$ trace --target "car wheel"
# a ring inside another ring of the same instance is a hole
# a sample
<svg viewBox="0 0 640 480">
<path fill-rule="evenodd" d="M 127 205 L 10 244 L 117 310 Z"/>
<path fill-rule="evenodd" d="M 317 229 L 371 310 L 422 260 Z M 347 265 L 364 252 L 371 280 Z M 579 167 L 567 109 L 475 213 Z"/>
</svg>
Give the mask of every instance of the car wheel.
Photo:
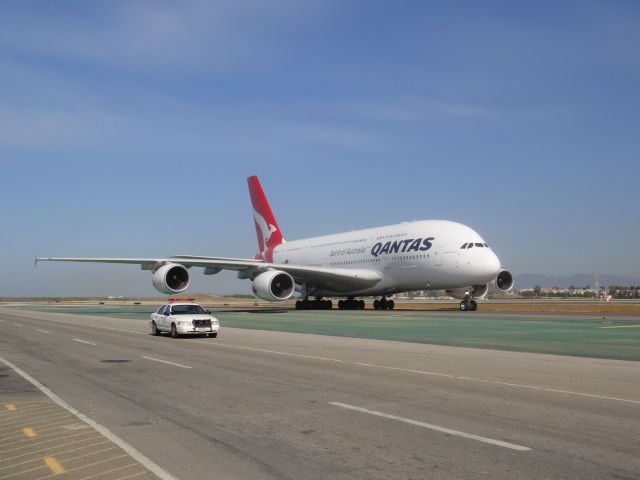
<svg viewBox="0 0 640 480">
<path fill-rule="evenodd" d="M 216 338 L 218 336 L 218 332 L 214 332 L 214 333 L 209 334 L 209 337 L 214 338 Z"/>
<path fill-rule="evenodd" d="M 171 328 L 171 337 L 174 338 L 178 338 L 179 336 L 175 323 L 172 323 Z"/>
<path fill-rule="evenodd" d="M 151 328 L 153 337 L 154 336 L 158 336 L 160 335 L 160 331 L 159 331 L 155 322 L 152 322 Z"/>
</svg>

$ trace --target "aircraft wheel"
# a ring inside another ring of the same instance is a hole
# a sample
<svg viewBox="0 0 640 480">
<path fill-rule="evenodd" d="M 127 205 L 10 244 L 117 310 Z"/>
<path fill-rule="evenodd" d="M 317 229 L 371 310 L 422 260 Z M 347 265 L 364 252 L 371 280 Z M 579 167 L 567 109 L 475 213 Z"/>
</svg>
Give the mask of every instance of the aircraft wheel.
<svg viewBox="0 0 640 480">
<path fill-rule="evenodd" d="M 374 310 L 379 310 L 380 308 L 380 304 L 379 300 L 375 299 L 377 300 L 374 300 L 373 304 Z"/>
<path fill-rule="evenodd" d="M 474 300 L 472 300 L 468 303 L 470 303 L 470 310 L 472 311 L 476 311 L 478 306 L 476 301 Z"/>
<path fill-rule="evenodd" d="M 298 310 L 302 309 L 301 308 L 301 304 L 303 303 L 299 300 L 297 300 L 295 304 L 295 308 Z"/>
<path fill-rule="evenodd" d="M 460 310 L 462 311 L 466 311 L 467 309 L 467 303 L 465 301 L 461 301 L 459 307 Z"/>
<path fill-rule="evenodd" d="M 364 300 L 359 300 L 357 303 L 357 305 L 360 310 L 364 310 L 365 308 L 365 304 Z"/>
<path fill-rule="evenodd" d="M 339 300 L 338 303 L 338 308 L 341 310 L 345 309 L 344 308 L 344 302 L 343 300 Z"/>
<path fill-rule="evenodd" d="M 326 303 L 326 309 L 331 310 L 333 306 L 332 302 L 331 300 L 327 300 Z"/>
<path fill-rule="evenodd" d="M 389 300 L 388 303 L 388 307 L 386 307 L 390 310 L 393 310 L 395 306 L 395 304 L 393 300 Z"/>
</svg>

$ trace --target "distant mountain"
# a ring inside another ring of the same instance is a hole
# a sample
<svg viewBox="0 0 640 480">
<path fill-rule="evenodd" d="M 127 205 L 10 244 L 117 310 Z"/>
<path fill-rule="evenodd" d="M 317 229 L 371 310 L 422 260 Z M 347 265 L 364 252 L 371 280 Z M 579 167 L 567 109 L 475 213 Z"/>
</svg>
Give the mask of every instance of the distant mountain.
<svg viewBox="0 0 640 480">
<path fill-rule="evenodd" d="M 545 288 L 550 288 L 554 287 L 565 288 L 570 286 L 581 287 L 590 286 L 592 289 L 595 285 L 595 274 L 575 274 L 568 276 L 554 276 L 539 274 L 515 274 L 515 278 L 516 282 L 515 287 L 516 289 L 540 287 Z M 611 285 L 635 286 L 640 284 L 640 277 L 633 277 L 617 275 L 604 274 L 600 274 L 600 286 L 603 287 Z"/>
</svg>

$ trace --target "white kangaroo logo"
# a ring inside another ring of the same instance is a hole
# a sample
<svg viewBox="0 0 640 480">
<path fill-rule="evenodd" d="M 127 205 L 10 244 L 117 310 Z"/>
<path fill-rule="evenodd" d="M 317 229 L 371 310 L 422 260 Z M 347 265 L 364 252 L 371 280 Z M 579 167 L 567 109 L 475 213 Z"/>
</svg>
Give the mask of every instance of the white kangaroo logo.
<svg viewBox="0 0 640 480">
<path fill-rule="evenodd" d="M 274 225 L 268 224 L 264 218 L 258 212 L 254 210 L 254 218 L 261 231 L 263 239 L 265 251 L 267 248 L 267 244 L 271 236 L 277 229 Z"/>
</svg>

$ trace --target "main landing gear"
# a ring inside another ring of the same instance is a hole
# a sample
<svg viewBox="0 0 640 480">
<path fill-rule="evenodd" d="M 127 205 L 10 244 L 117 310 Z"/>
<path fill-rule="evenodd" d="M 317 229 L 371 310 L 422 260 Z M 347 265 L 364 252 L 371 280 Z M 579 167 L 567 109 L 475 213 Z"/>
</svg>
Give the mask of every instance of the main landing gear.
<svg viewBox="0 0 640 480">
<path fill-rule="evenodd" d="M 474 300 L 464 300 L 460 302 L 459 309 L 462 311 L 476 311 L 478 306 L 476 301 Z"/>
<path fill-rule="evenodd" d="M 352 297 L 347 298 L 349 299 L 343 300 L 338 300 L 338 308 L 341 310 L 364 310 L 365 306 L 364 300 L 356 300 Z"/>
<path fill-rule="evenodd" d="M 314 300 L 310 300 L 306 297 L 304 300 L 300 300 L 296 301 L 296 309 L 301 310 L 323 310 L 328 309 L 328 310 L 332 309 L 332 300 L 322 300 L 321 298 L 317 298 Z"/>
<path fill-rule="evenodd" d="M 393 310 L 395 306 L 395 304 L 393 300 L 388 300 L 384 297 L 383 297 L 379 300 L 374 300 L 373 305 L 374 309 L 377 310 L 383 310 L 387 309 L 389 310 Z"/>
</svg>

